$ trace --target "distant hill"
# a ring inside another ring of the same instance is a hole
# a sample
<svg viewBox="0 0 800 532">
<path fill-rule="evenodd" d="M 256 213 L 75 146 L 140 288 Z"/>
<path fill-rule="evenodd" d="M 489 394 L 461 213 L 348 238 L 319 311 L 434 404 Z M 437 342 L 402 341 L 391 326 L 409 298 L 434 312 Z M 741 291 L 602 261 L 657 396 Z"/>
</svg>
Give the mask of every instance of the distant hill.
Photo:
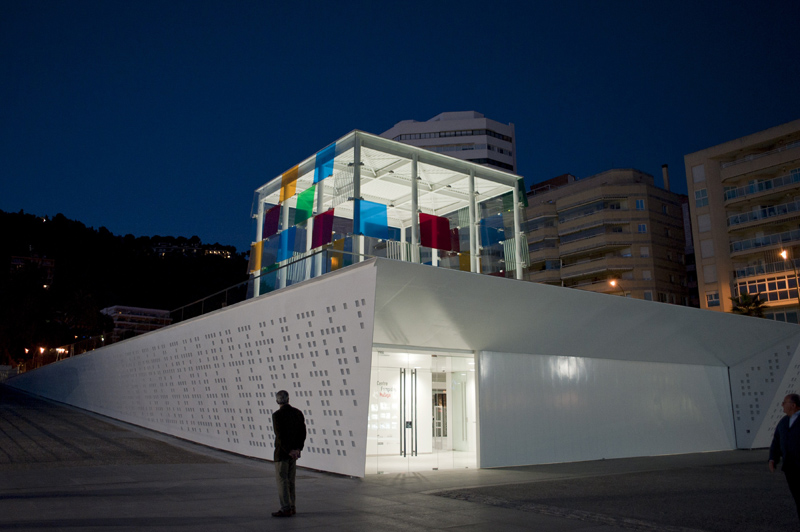
<svg viewBox="0 0 800 532">
<path fill-rule="evenodd" d="M 59 214 L 52 218 L 26 214 L 0 211 L 0 365 L 24 359 L 24 349 L 42 346 L 52 347 L 72 342 L 74 338 L 103 332 L 107 325 L 99 310 L 114 305 L 120 305 L 171 310 L 248 279 L 247 257 L 232 246 L 202 243 L 198 237 L 151 236 L 113 235 L 105 227 L 93 228 Z"/>
</svg>

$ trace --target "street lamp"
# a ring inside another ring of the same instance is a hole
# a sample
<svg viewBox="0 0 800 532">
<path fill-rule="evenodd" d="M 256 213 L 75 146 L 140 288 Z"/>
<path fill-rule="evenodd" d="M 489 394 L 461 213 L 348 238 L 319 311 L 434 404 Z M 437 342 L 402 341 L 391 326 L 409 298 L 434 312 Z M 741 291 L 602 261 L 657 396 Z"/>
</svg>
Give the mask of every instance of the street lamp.
<svg viewBox="0 0 800 532">
<path fill-rule="evenodd" d="M 610 279 L 609 284 L 611 287 L 619 289 L 623 297 L 627 297 L 627 295 L 620 285 L 619 281 L 615 279 Z"/>
<path fill-rule="evenodd" d="M 792 255 L 791 261 L 793 268 L 795 279 L 795 288 L 798 294 L 798 302 L 800 305 L 800 286 L 798 286 L 798 276 L 795 262 Z M 792 248 L 789 248 L 781 250 L 780 255 L 784 261 L 788 259 L 790 255 L 789 250 Z"/>
</svg>

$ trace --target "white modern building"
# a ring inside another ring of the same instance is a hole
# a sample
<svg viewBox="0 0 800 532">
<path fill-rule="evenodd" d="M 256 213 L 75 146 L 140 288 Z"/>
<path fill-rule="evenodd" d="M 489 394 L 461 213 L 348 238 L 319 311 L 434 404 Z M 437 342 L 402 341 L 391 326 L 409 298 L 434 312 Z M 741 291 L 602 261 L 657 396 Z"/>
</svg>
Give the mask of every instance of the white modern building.
<svg viewBox="0 0 800 532">
<path fill-rule="evenodd" d="M 254 212 L 260 222 L 254 249 L 254 297 L 240 303 L 14 377 L 6 383 L 23 390 L 141 426 L 247 456 L 271 459 L 273 441 L 270 417 L 276 391 L 286 389 L 307 418 L 308 436 L 301 466 L 350 475 L 532 464 L 760 447 L 767 446 L 781 413 L 781 397 L 794 390 L 800 371 L 800 328 L 794 325 L 503 278 L 489 267 L 502 259 L 481 255 L 501 231 L 483 219 L 514 220 L 517 214 L 489 210 L 518 188 L 486 168 L 355 131 L 257 190 Z M 456 234 L 471 253 L 465 262 L 451 256 Z M 440 190 L 442 205 L 427 195 Z M 430 199 L 433 214 L 418 207 Z"/>
<path fill-rule="evenodd" d="M 487 118 L 482 114 L 474 111 L 442 113 L 426 121 L 403 120 L 379 136 L 423 148 L 431 151 L 442 153 L 464 160 L 493 167 L 514 173 L 517 173 L 515 131 L 513 122 L 506 124 Z"/>
</svg>

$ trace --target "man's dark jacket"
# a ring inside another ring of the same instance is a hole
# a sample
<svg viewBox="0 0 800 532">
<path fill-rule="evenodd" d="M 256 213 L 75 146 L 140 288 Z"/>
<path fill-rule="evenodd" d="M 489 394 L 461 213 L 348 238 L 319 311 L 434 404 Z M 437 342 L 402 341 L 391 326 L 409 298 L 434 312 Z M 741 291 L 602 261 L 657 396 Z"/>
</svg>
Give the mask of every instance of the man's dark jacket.
<svg viewBox="0 0 800 532">
<path fill-rule="evenodd" d="M 281 461 L 290 459 L 289 452 L 293 450 L 302 450 L 306 437 L 306 429 L 304 417 L 301 411 L 287 404 L 285 404 L 272 414 L 273 427 L 276 435 L 274 457 L 274 461 Z"/>
<path fill-rule="evenodd" d="M 769 460 L 773 460 L 777 465 L 783 459 L 782 471 L 787 471 L 800 473 L 800 416 L 791 427 L 789 426 L 790 416 L 785 416 L 779 422 L 776 428 L 770 449 Z"/>
</svg>

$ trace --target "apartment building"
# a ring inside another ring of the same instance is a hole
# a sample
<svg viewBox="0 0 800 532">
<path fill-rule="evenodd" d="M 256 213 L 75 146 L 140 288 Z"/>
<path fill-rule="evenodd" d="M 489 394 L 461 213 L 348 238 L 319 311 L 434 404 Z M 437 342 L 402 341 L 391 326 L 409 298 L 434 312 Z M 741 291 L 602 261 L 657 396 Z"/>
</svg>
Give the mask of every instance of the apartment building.
<svg viewBox="0 0 800 532">
<path fill-rule="evenodd" d="M 773 319 L 798 323 L 797 269 L 800 263 L 800 145 L 800 119 L 684 156 L 696 254 L 698 283 L 702 308 L 730 313 L 734 305 L 730 298 L 745 294 L 759 294 L 768 307 L 766 315 Z"/>
<path fill-rule="evenodd" d="M 521 226 L 527 237 L 530 264 L 525 278 L 531 281 L 675 304 L 688 305 L 688 295 L 685 262 L 684 222 L 681 195 L 656 187 L 652 176 L 636 169 L 615 169 L 582 179 L 566 174 L 532 186 L 528 194 L 527 221 Z"/>
<path fill-rule="evenodd" d="M 514 173 L 517 173 L 514 123 L 505 124 L 486 118 L 483 114 L 473 111 L 464 112 L 444 112 L 424 122 L 412 120 L 403 120 L 379 136 L 451 156 L 464 160 Z"/>
<path fill-rule="evenodd" d="M 111 336 L 111 342 L 116 342 L 165 327 L 172 323 L 172 319 L 169 311 L 116 305 L 111 307 L 104 308 L 100 312 L 108 316 L 113 320 L 114 326 Z"/>
</svg>

